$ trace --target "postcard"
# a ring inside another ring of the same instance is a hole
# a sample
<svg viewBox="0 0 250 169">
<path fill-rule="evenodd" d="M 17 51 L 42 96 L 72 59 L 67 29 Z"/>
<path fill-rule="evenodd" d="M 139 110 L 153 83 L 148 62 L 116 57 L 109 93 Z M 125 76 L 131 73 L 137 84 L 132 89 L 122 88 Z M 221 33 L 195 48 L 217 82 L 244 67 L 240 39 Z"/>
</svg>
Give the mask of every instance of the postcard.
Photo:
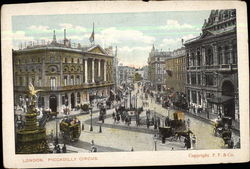
<svg viewBox="0 0 250 169">
<path fill-rule="evenodd" d="M 112 166 L 145 166 L 229 163 L 249 162 L 249 69 L 247 19 L 246 3 L 237 1 L 225 2 L 216 1 L 212 3 L 207 1 L 159 2 L 140 2 L 124 1 L 116 2 L 92 1 L 90 2 L 53 2 L 4 5 L 1 10 L 2 64 L 2 100 L 3 108 L 2 121 L 4 166 L 8 168 L 85 167 Z"/>
</svg>

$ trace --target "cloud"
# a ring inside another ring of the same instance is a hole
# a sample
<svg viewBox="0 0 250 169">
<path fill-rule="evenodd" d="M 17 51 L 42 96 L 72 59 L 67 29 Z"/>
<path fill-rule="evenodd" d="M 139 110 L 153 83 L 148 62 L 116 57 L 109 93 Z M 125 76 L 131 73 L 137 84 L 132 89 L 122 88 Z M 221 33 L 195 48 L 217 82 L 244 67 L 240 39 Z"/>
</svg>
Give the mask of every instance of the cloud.
<svg viewBox="0 0 250 169">
<path fill-rule="evenodd" d="M 182 46 L 182 40 L 183 38 L 184 42 L 187 40 L 191 39 L 195 37 L 193 34 L 187 34 L 189 35 L 185 35 L 181 37 L 175 38 L 167 38 L 163 39 L 160 45 L 161 48 L 165 48 L 165 50 L 171 49 L 171 50 L 179 48 Z"/>
<path fill-rule="evenodd" d="M 50 32 L 51 30 L 50 31 L 48 26 L 38 25 L 32 25 L 28 27 L 29 30 L 41 32 Z"/>
<path fill-rule="evenodd" d="M 144 34 L 143 32 L 135 30 L 118 30 L 118 29 L 114 27 L 110 27 L 110 28 L 105 29 L 95 35 L 96 39 L 102 42 L 105 41 L 105 43 L 109 45 L 114 44 L 118 44 L 122 43 L 133 44 L 137 43 L 146 44 L 151 44 L 155 41 L 155 37 L 149 36 Z M 89 34 L 88 36 L 90 36 Z"/>
<path fill-rule="evenodd" d="M 84 27 L 76 25 L 73 25 L 69 23 L 63 23 L 58 25 L 63 29 L 67 29 L 67 31 L 76 32 L 76 33 L 79 32 L 87 32 L 87 29 Z"/>
<path fill-rule="evenodd" d="M 160 27 L 160 29 L 173 30 L 180 30 L 191 29 L 195 29 L 197 28 L 192 25 L 184 23 L 185 24 L 181 24 L 176 20 L 167 20 L 166 23 L 166 25 Z"/>
<path fill-rule="evenodd" d="M 151 51 L 152 46 L 137 46 L 133 47 L 125 46 L 121 46 L 123 47 L 118 47 L 118 59 L 120 63 L 123 63 L 123 65 L 134 66 L 141 67 L 147 64 L 147 59 L 149 55 L 150 49 Z"/>
<path fill-rule="evenodd" d="M 15 49 L 17 49 L 23 41 L 24 42 L 28 42 L 34 40 L 34 37 L 30 36 L 27 36 L 25 32 L 23 31 L 18 31 L 14 32 L 8 31 L 3 31 L 2 38 L 3 41 L 12 41 L 13 47 Z"/>
</svg>

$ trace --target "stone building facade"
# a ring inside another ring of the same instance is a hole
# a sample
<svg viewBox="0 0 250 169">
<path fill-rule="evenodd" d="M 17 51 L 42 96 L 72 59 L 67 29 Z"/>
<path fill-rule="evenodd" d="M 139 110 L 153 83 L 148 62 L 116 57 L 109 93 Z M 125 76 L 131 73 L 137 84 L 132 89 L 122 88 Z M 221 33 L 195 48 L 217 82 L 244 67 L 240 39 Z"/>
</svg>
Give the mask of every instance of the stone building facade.
<svg viewBox="0 0 250 169">
<path fill-rule="evenodd" d="M 148 58 L 148 79 L 155 90 L 160 92 L 164 90 L 166 84 L 165 81 L 165 77 L 166 73 L 165 68 L 165 63 L 166 59 L 170 57 L 171 53 L 172 52 L 160 51 L 153 46 Z"/>
<path fill-rule="evenodd" d="M 185 47 L 183 47 L 175 50 L 171 53 L 171 57 L 166 59 L 165 65 L 166 73 L 166 88 L 178 92 L 185 93 L 186 87 L 186 58 Z"/>
<path fill-rule="evenodd" d="M 14 97 L 16 105 L 20 105 L 25 104 L 27 87 L 29 83 L 32 83 L 36 89 L 40 89 L 42 90 L 38 95 L 36 104 L 39 107 L 49 108 L 53 111 L 62 112 L 62 107 L 74 108 L 78 105 L 86 103 L 90 101 L 90 98 L 96 95 L 108 97 L 110 91 L 113 86 L 112 72 L 113 66 L 113 55 L 108 55 L 106 51 L 98 45 L 96 45 L 89 47 L 81 47 L 79 44 L 77 48 L 72 48 L 69 40 L 65 37 L 63 45 L 56 42 L 55 34 L 53 40 L 50 44 L 45 45 L 27 46 L 25 49 L 13 50 L 14 85 Z"/>
<path fill-rule="evenodd" d="M 188 96 L 188 100 L 190 105 L 190 111 L 196 114 L 205 114 L 207 118 L 214 118 L 214 116 L 229 116 L 236 120 L 239 120 L 238 86 L 237 50 L 236 23 L 236 9 L 232 9 L 228 10 L 212 10 L 208 19 L 203 23 L 202 32 L 200 36 L 185 42 L 187 62 L 187 81 L 186 88 Z"/>
<path fill-rule="evenodd" d="M 133 67 L 120 65 L 119 67 L 118 65 L 118 77 L 119 85 L 125 85 L 123 84 L 133 83 L 133 79 L 135 72 L 135 68 Z"/>
</svg>

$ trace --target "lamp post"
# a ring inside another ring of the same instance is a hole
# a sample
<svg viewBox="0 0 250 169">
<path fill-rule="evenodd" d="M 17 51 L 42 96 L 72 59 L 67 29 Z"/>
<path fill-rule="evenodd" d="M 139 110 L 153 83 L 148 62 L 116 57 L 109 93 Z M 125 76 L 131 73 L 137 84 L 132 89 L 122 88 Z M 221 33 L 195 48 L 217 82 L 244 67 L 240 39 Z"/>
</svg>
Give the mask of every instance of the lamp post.
<svg viewBox="0 0 250 169">
<path fill-rule="evenodd" d="M 157 150 L 157 138 L 156 133 L 153 138 L 154 142 L 154 148 L 156 152 Z"/>
<path fill-rule="evenodd" d="M 129 105 L 130 109 L 132 108 L 131 105 L 132 107 L 131 99 L 132 101 L 131 96 L 131 90 L 129 90 L 130 92 L 130 107 Z"/>
<path fill-rule="evenodd" d="M 59 144 L 58 143 L 58 120 L 59 120 L 56 116 L 56 134 L 55 145 Z"/>
<path fill-rule="evenodd" d="M 89 110 L 90 110 L 91 122 L 90 131 L 93 131 L 92 120 L 92 109 L 93 109 L 92 105 L 90 105 Z"/>
</svg>

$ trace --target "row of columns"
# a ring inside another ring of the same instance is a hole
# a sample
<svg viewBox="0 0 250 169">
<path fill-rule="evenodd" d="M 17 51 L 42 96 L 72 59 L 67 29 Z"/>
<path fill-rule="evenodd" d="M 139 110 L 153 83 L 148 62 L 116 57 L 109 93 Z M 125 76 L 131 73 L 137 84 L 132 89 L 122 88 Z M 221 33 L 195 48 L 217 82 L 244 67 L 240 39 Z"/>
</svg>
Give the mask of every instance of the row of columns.
<svg viewBox="0 0 250 169">
<path fill-rule="evenodd" d="M 91 80 L 93 84 L 95 81 L 95 68 L 94 70 L 95 64 L 95 59 L 92 59 L 91 67 L 92 73 L 91 71 L 92 75 L 92 79 Z M 85 59 L 85 67 L 84 65 L 85 69 L 85 82 L 87 85 L 88 81 L 88 61 L 89 60 Z M 101 62 L 102 61 L 98 60 L 98 75 L 100 78 L 101 74 Z M 106 70 L 107 72 L 106 65 L 106 61 L 104 61 L 104 81 L 106 81 Z"/>
</svg>

